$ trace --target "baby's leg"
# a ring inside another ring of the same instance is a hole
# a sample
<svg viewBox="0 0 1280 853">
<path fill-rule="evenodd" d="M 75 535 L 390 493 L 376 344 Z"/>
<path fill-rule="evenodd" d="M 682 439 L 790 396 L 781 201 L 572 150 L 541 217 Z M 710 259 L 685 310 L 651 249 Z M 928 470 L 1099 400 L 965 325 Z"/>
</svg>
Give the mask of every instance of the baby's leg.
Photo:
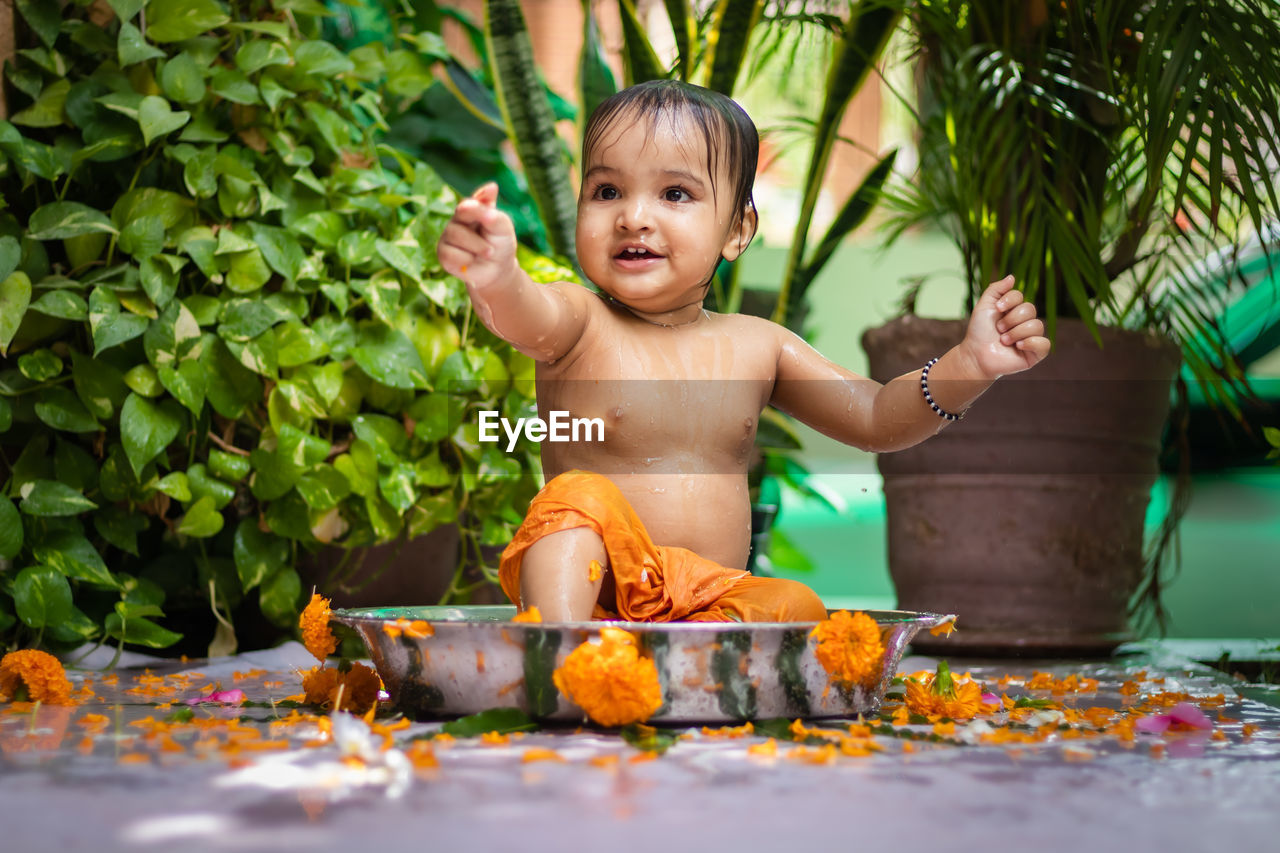
<svg viewBox="0 0 1280 853">
<path fill-rule="evenodd" d="M 594 605 L 601 591 L 602 578 L 590 579 L 590 562 L 596 560 L 607 569 L 608 561 L 602 537 L 589 527 L 562 530 L 547 535 L 530 545 L 524 555 L 520 573 L 520 596 L 525 609 L 536 605 L 545 621 L 587 621 L 591 619 Z"/>
</svg>

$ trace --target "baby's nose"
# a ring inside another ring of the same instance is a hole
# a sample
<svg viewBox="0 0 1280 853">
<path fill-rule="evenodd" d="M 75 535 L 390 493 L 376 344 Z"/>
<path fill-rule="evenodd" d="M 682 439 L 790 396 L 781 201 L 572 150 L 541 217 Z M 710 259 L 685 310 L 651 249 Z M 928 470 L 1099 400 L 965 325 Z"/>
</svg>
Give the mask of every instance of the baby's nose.
<svg viewBox="0 0 1280 853">
<path fill-rule="evenodd" d="M 638 200 L 622 206 L 619 213 L 618 225 L 622 230 L 633 231 L 646 231 L 651 229 L 651 217 L 648 205 L 643 200 Z"/>
</svg>

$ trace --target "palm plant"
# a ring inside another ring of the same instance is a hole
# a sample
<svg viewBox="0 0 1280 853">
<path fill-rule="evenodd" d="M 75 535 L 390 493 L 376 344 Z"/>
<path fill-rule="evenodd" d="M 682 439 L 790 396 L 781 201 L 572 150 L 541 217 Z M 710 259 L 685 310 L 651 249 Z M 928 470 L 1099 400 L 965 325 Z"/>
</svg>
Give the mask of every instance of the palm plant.
<svg viewBox="0 0 1280 853">
<path fill-rule="evenodd" d="M 1066 320 L 1080 320 L 1101 347 L 1105 327 L 1150 331 L 1177 344 L 1185 369 L 1212 399 L 1237 412 L 1237 401 L 1251 393 L 1235 354 L 1241 343 L 1222 320 L 1224 310 L 1257 276 L 1258 268 L 1273 270 L 1277 193 L 1274 177 L 1280 130 L 1280 6 L 1270 0 L 916 0 L 906 10 L 919 69 L 920 170 L 914 182 L 891 193 L 891 240 L 917 224 L 941 225 L 963 255 L 969 307 L 987 284 L 1011 272 L 1043 312 L 1051 337 Z M 1160 619 L 1161 561 L 1190 495 L 1179 488 L 1151 550 L 1134 605 Z M 1252 272 L 1241 260 L 1248 251 Z"/>
<path fill-rule="evenodd" d="M 1185 362 L 1200 377 L 1238 383 L 1242 378 L 1216 320 L 1234 292 L 1230 251 L 1266 229 L 1280 205 L 1273 176 L 1280 139 L 1280 6 L 1268 0 L 1099 0 L 1087 3 L 1010 0 L 921 0 L 908 13 L 923 76 L 919 180 L 896 195 L 895 236 L 907 227 L 928 222 L 942 225 L 964 255 L 970 304 L 986 283 L 1012 272 L 1042 308 L 1051 333 L 1060 318 L 1079 318 L 1095 333 L 1100 325 L 1156 330 L 1181 343 Z M 1225 274 L 1197 275 L 1193 261 L 1226 242 Z"/>
</svg>

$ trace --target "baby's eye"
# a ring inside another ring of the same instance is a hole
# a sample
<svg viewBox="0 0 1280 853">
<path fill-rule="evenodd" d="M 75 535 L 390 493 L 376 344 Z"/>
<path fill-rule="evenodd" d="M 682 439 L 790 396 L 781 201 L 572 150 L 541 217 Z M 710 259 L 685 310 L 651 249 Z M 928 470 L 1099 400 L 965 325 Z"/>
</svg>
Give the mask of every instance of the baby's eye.
<svg viewBox="0 0 1280 853">
<path fill-rule="evenodd" d="M 683 189 L 678 187 L 671 187 L 663 191 L 663 199 L 668 202 L 676 203 L 691 200 L 689 193 Z"/>
<path fill-rule="evenodd" d="M 601 200 L 616 200 L 619 196 L 617 188 L 611 185 L 604 184 L 597 187 L 593 194 L 593 198 Z"/>
</svg>

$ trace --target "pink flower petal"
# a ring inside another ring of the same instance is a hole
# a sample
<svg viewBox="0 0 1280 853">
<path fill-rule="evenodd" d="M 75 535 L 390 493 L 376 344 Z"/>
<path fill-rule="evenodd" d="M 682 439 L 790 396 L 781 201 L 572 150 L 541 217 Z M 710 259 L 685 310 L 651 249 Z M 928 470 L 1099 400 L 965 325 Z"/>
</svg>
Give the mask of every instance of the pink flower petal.
<svg viewBox="0 0 1280 853">
<path fill-rule="evenodd" d="M 1000 697 L 992 693 L 987 692 L 982 694 L 981 699 L 981 704 L 986 705 L 996 705 L 998 706 L 1002 704 Z"/>
<path fill-rule="evenodd" d="M 1169 729 L 1173 721 L 1172 715 L 1167 714 L 1157 714 L 1140 718 L 1134 725 L 1135 731 L 1162 734 Z"/>
<path fill-rule="evenodd" d="M 1197 729 L 1212 729 L 1214 725 L 1208 716 L 1198 707 L 1190 703 L 1179 703 L 1172 708 L 1168 716 L 1175 722 Z"/>
<path fill-rule="evenodd" d="M 244 692 L 238 688 L 224 691 L 213 691 L 204 696 L 183 700 L 186 705 L 195 705 L 209 703 L 237 705 L 242 704 L 246 699 Z"/>
</svg>

